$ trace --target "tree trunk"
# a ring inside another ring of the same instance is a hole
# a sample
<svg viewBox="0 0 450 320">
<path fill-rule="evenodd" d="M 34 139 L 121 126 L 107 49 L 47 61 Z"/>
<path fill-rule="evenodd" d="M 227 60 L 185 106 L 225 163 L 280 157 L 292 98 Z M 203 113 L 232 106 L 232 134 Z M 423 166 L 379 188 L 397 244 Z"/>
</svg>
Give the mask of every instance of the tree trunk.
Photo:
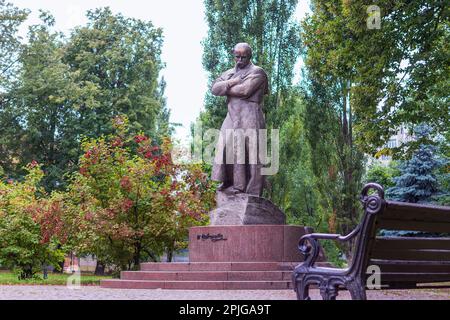
<svg viewBox="0 0 450 320">
<path fill-rule="evenodd" d="M 174 252 L 173 248 L 167 248 L 167 253 L 166 251 L 167 257 L 167 262 L 172 262 L 173 258 L 173 250 Z"/>
<path fill-rule="evenodd" d="M 104 276 L 105 274 L 105 266 L 103 262 L 98 260 L 97 260 L 94 274 L 98 276 Z"/>
<path fill-rule="evenodd" d="M 140 266 L 141 260 L 141 256 L 142 246 L 141 242 L 136 242 L 134 246 L 133 263 L 133 268 L 134 270 L 138 270 Z"/>
<path fill-rule="evenodd" d="M 56 271 L 59 273 L 63 273 L 64 271 L 64 269 L 65 259 L 64 259 L 58 263 L 59 269 Z"/>
<path fill-rule="evenodd" d="M 350 88 L 351 82 L 347 80 L 341 81 L 342 87 L 342 132 L 342 139 L 344 146 L 341 155 L 341 161 L 343 172 L 343 176 L 342 215 L 340 218 L 342 224 L 339 231 L 343 234 L 347 234 L 353 230 L 355 222 L 354 191 L 354 167 L 352 127 L 352 120 L 353 122 L 352 111 L 350 101 Z M 343 243 L 342 247 L 346 255 L 350 255 L 352 247 L 350 243 Z"/>
<path fill-rule="evenodd" d="M 19 276 L 19 280 L 23 280 L 30 279 L 33 277 L 33 270 L 31 265 L 27 265 L 20 268 L 22 269 Z"/>
<path fill-rule="evenodd" d="M 144 252 L 148 254 L 149 258 L 153 261 L 151 262 L 159 262 L 159 260 L 155 255 L 154 253 L 153 253 L 149 250 L 144 249 Z"/>
</svg>

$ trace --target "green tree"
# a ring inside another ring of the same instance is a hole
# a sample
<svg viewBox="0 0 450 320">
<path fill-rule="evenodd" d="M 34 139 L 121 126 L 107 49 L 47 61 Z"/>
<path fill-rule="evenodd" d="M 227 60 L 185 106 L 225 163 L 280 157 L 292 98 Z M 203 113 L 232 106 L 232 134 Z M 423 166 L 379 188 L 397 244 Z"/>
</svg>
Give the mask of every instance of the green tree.
<svg viewBox="0 0 450 320">
<path fill-rule="evenodd" d="M 157 261 L 164 250 L 169 253 L 187 246 L 188 228 L 197 225 L 203 225 L 208 221 L 207 212 L 211 209 L 214 191 L 199 165 L 176 165 L 172 162 L 170 140 L 165 139 L 161 148 L 155 146 L 149 137 L 142 134 L 134 136 L 128 131 L 128 119 L 118 116 L 114 121 L 117 132 L 113 135 L 83 141 L 84 154 L 80 159 L 81 168 L 79 173 L 74 174 L 69 190 L 65 195 L 65 209 L 64 220 L 70 231 L 69 243 L 78 254 L 95 254 L 100 261 L 113 267 L 116 271 L 138 269 L 141 262 L 150 260 Z"/>
<path fill-rule="evenodd" d="M 161 90 L 166 86 L 158 82 L 159 73 L 164 65 L 160 58 L 163 39 L 161 29 L 154 27 L 152 23 L 131 18 L 127 18 L 120 14 L 114 15 L 108 7 L 89 11 L 87 15 L 88 21 L 87 25 L 75 29 L 72 33 L 65 48 L 64 61 L 77 76 L 77 81 L 86 86 L 92 88 L 96 105 L 80 104 L 77 109 L 79 116 L 79 132 L 88 137 L 97 137 L 103 134 L 112 134 L 111 118 L 121 114 L 126 114 L 130 120 L 130 130 L 136 133 L 141 131 L 156 138 L 156 121 L 161 118 L 161 112 L 168 112 L 161 107 L 163 103 Z"/>
<path fill-rule="evenodd" d="M 21 134 L 20 125 L 20 113 L 11 106 L 11 97 L 8 93 L 16 77 L 20 65 L 19 58 L 22 47 L 20 40 L 17 34 L 18 28 L 28 15 L 28 10 L 20 9 L 9 3 L 4 0 L 0 0 L 0 165 L 6 172 L 10 172 L 15 165 L 13 160 L 18 158 L 19 154 Z"/>
<path fill-rule="evenodd" d="M 280 170 L 271 180 L 272 185 L 271 190 L 272 200 L 283 209 L 287 216 L 288 222 L 294 224 L 313 226 L 317 229 L 322 229 L 322 223 L 328 220 L 323 216 L 325 213 L 321 204 L 321 196 L 317 187 L 318 183 L 317 178 L 314 174 L 312 160 L 312 152 L 305 128 L 304 114 L 305 110 L 305 105 L 304 100 L 299 97 L 290 103 L 292 109 L 289 117 L 285 120 L 280 132 Z"/>
<path fill-rule="evenodd" d="M 448 95 L 444 88 L 448 86 L 447 70 L 450 62 L 447 43 L 449 39 L 448 16 L 444 1 L 379 1 L 375 4 L 381 9 L 381 24 L 379 29 L 367 29 L 368 5 L 359 1 L 331 1 L 311 0 L 313 13 L 303 24 L 303 41 L 308 50 L 306 62 L 310 77 L 319 80 L 327 86 L 335 88 L 337 96 L 346 107 L 342 111 L 348 118 L 347 122 L 351 124 L 348 129 L 359 149 L 371 155 L 375 154 L 401 126 L 411 127 L 421 123 L 429 123 L 437 133 L 447 132 L 448 115 Z M 410 145 L 405 144 L 394 151 L 398 154 Z M 384 148 L 379 154 L 389 152 Z"/>
<path fill-rule="evenodd" d="M 370 183 L 372 182 L 380 184 L 386 191 L 389 188 L 394 186 L 395 184 L 393 179 L 401 174 L 397 167 L 398 165 L 396 161 L 390 161 L 388 165 L 379 164 L 375 162 L 369 167 L 365 177 L 365 183 Z"/>
<path fill-rule="evenodd" d="M 27 18 L 29 11 L 24 9 L 20 9 L 16 7 L 11 3 L 6 2 L 6 0 L 0 0 L 0 93 L 8 87 L 8 84 L 14 77 L 18 67 L 18 57 L 21 47 L 20 39 L 17 34 L 18 28 Z M 4 96 L 0 95 L 0 104 L 2 101 Z"/>
<path fill-rule="evenodd" d="M 367 29 L 368 5 L 358 1 L 331 1 L 311 0 L 312 14 L 305 19 L 302 25 L 302 39 L 306 49 L 305 56 L 305 63 L 310 86 L 309 91 L 313 92 L 311 85 L 316 87 L 318 94 L 327 97 L 327 101 L 320 102 L 321 110 L 328 109 L 336 111 L 339 130 L 332 130 L 336 135 L 337 171 L 342 178 L 342 185 L 334 193 L 337 198 L 338 217 L 341 221 L 341 230 L 348 231 L 357 221 L 355 200 L 359 191 L 363 168 L 362 151 L 374 156 L 400 126 L 424 122 L 432 123 L 437 132 L 446 132 L 448 120 L 448 97 L 442 90 L 448 82 L 445 69 L 448 69 L 448 46 L 443 45 L 448 41 L 448 34 L 446 8 L 443 1 L 380 1 L 376 3 L 381 9 L 381 29 Z M 318 123 L 319 119 L 313 119 L 314 123 Z M 387 152 L 383 149 L 378 155 Z"/>
<path fill-rule="evenodd" d="M 45 265 L 53 265 L 57 267 L 60 260 L 64 258 L 64 252 L 60 248 L 60 240 L 58 236 L 63 233 L 64 229 L 59 230 L 59 234 L 54 233 L 59 226 L 60 215 L 52 215 L 56 212 L 46 199 L 47 195 L 38 185 L 44 174 L 38 164 L 34 162 L 26 167 L 28 173 L 23 182 L 9 180 L 7 183 L 0 181 L 0 266 L 18 270 L 20 279 L 32 278 Z"/>
<path fill-rule="evenodd" d="M 18 167 L 35 160 L 43 164 L 46 172 L 44 183 L 48 190 L 56 188 L 63 182 L 62 176 L 70 165 L 74 165 L 78 151 L 78 144 L 76 130 L 77 116 L 75 112 L 76 105 L 82 98 L 84 91 L 75 81 L 75 76 L 62 61 L 64 42 L 62 34 L 50 31 L 54 23 L 54 18 L 46 12 L 41 12 L 42 24 L 30 27 L 28 36 L 30 40 L 23 50 L 20 57 L 21 68 L 15 86 L 10 90 L 11 106 L 19 120 L 19 127 L 16 128 L 17 132 L 12 132 L 7 138 L 13 141 L 19 139 L 21 143 L 16 146 L 21 150 L 16 150 Z"/>
<path fill-rule="evenodd" d="M 450 131 L 447 131 L 446 136 L 441 137 L 438 141 L 439 141 L 438 150 L 438 155 L 446 161 L 446 165 L 442 166 L 436 173 L 438 180 L 440 186 L 443 194 L 437 196 L 435 199 L 439 204 L 444 205 L 450 205 L 450 161 L 449 157 L 450 153 Z"/>
<path fill-rule="evenodd" d="M 388 197 L 398 201 L 417 203 L 430 202 L 433 196 L 438 195 L 440 187 L 436 175 L 436 170 L 445 164 L 444 160 L 438 158 L 436 153 L 437 149 L 435 146 L 428 144 L 421 144 L 414 154 L 411 159 L 401 163 L 399 167 L 401 174 L 394 178 L 395 186 L 387 190 Z M 430 136 L 431 132 L 431 127 L 426 125 L 420 125 L 415 130 L 415 134 L 419 139 Z"/>
<path fill-rule="evenodd" d="M 43 164 L 46 175 L 43 182 L 47 190 L 60 189 L 66 187 L 65 174 L 76 170 L 79 156 L 81 152 L 80 142 L 83 136 L 94 137 L 113 132 L 110 122 L 111 117 L 118 114 L 127 114 L 131 120 L 131 130 L 136 133 L 142 131 L 155 138 L 171 134 L 169 115 L 164 96 L 165 82 L 157 80 L 163 64 L 160 59 L 162 40 L 162 31 L 148 22 L 126 18 L 121 15 L 113 15 L 109 8 L 88 11 L 88 25 L 76 28 L 70 38 L 65 38 L 63 34 L 53 31 L 54 19 L 49 12 L 41 12 L 42 23 L 31 27 L 28 34 L 28 42 L 20 53 L 19 66 L 17 79 L 4 95 L 9 98 L 4 108 L 0 109 L 0 123 L 4 124 L 0 130 L 3 134 L 0 139 L 6 143 L 0 147 L 0 164 L 9 176 L 19 177 L 25 173 L 21 169 L 24 164 L 36 160 Z"/>
</svg>

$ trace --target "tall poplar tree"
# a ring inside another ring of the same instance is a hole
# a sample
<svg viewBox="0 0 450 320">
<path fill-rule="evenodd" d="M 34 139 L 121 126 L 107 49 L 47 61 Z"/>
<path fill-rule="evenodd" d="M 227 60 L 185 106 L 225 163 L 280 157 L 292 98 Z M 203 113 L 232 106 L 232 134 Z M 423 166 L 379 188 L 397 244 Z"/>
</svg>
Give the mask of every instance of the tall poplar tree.
<svg viewBox="0 0 450 320">
<path fill-rule="evenodd" d="M 280 130 L 280 167 L 277 174 L 269 177 L 265 195 L 284 210 L 290 223 L 307 224 L 322 230 L 328 219 L 326 209 L 329 205 L 319 192 L 313 169 L 314 164 L 304 118 L 305 106 L 304 94 L 299 93 L 293 81 L 296 63 L 302 50 L 299 24 L 294 18 L 298 1 L 218 1 L 205 0 L 207 22 L 209 27 L 208 36 L 204 42 L 204 54 L 203 61 L 205 69 L 209 72 L 211 82 L 222 72 L 232 67 L 234 64 L 231 50 L 236 43 L 246 41 L 252 46 L 254 63 L 264 68 L 270 77 L 270 95 L 265 97 L 264 104 L 265 117 L 268 127 Z M 219 128 L 227 112 L 225 99 L 214 97 L 207 92 L 205 102 L 205 110 L 200 117 L 204 127 Z"/>
<path fill-rule="evenodd" d="M 265 99 L 264 106 L 267 122 L 277 128 L 281 124 L 278 118 L 280 107 L 288 96 L 288 92 L 293 80 L 294 68 L 300 52 L 299 26 L 293 17 L 298 0 L 252 0 L 234 1 L 204 0 L 205 6 L 206 19 L 209 27 L 207 37 L 203 43 L 204 48 L 203 63 L 204 67 L 209 74 L 210 83 L 223 72 L 234 66 L 232 50 L 235 45 L 240 42 L 246 42 L 250 44 L 253 50 L 253 62 L 263 68 L 268 73 L 271 93 L 269 97 Z M 205 112 L 200 116 L 204 127 L 220 128 L 221 123 L 225 117 L 227 110 L 224 98 L 214 97 L 208 92 L 205 99 Z"/>
</svg>

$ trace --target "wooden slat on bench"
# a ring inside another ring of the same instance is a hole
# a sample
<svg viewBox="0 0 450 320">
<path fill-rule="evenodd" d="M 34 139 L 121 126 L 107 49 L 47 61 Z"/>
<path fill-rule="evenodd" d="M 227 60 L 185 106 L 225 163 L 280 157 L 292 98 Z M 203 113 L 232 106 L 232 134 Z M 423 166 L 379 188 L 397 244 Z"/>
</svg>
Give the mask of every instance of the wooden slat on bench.
<svg viewBox="0 0 450 320">
<path fill-rule="evenodd" d="M 431 249 L 450 250 L 450 238 L 434 238 L 412 237 L 376 237 L 374 245 L 374 250 L 389 250 L 398 249 L 396 250 L 405 249 Z"/>
<path fill-rule="evenodd" d="M 424 205 L 407 203 L 390 201 L 387 201 L 386 206 L 381 218 L 390 220 L 413 221 L 433 222 L 437 222 L 450 223 L 450 207 Z"/>
<path fill-rule="evenodd" d="M 385 209 L 394 210 L 406 210 L 411 209 L 414 211 L 425 213 L 442 214 L 449 214 L 450 210 L 448 206 L 444 206 L 424 204 L 412 203 L 395 201 L 387 200 Z"/>
<path fill-rule="evenodd" d="M 392 259 L 401 260 L 406 260 L 429 261 L 450 261 L 450 250 L 398 250 L 392 249 L 394 250 L 372 250 L 371 258 L 375 259 L 386 260 Z"/>
<path fill-rule="evenodd" d="M 375 265 L 380 267 L 381 272 L 394 273 L 394 272 L 401 273 L 450 273 L 450 261 L 421 261 L 399 260 L 371 260 L 369 265 Z"/>
<path fill-rule="evenodd" d="M 445 282 L 450 281 L 450 273 L 382 273 L 380 277 L 382 283 L 391 282 L 407 282 L 424 283 L 428 283 Z"/>
<path fill-rule="evenodd" d="M 413 220 L 406 221 L 404 220 L 395 220 L 387 219 L 383 218 L 378 220 L 377 229 L 394 230 L 417 231 L 435 233 L 450 233 L 450 223 L 438 222 L 433 222 Z"/>
</svg>

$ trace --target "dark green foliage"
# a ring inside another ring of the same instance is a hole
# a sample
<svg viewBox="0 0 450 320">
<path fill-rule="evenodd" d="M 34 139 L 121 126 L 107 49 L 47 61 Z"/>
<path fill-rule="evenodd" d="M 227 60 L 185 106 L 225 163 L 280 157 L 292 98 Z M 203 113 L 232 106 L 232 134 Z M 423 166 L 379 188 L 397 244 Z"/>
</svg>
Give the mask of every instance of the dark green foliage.
<svg viewBox="0 0 450 320">
<path fill-rule="evenodd" d="M 18 57 L 22 48 L 20 44 L 20 40 L 17 34 L 18 28 L 23 21 L 25 21 L 28 15 L 28 10 L 22 10 L 9 3 L 4 0 L 0 0 L 0 166 L 8 173 L 16 165 L 11 161 L 17 157 L 20 146 L 20 124 L 19 122 L 20 112 L 11 107 L 11 98 L 7 93 L 17 76 L 18 64 Z"/>
<path fill-rule="evenodd" d="M 87 101 L 78 105 L 78 110 L 80 121 L 80 131 L 90 138 L 112 133 L 111 118 L 120 114 L 125 114 L 130 118 L 131 131 L 137 133 L 141 131 L 155 137 L 155 124 L 160 112 L 162 100 L 159 89 L 164 89 L 158 83 L 158 76 L 163 64 L 160 58 L 162 42 L 162 29 L 153 27 L 153 23 L 125 17 L 120 14 L 113 15 L 109 8 L 88 11 L 87 15 L 88 21 L 87 25 L 75 29 L 66 45 L 63 60 L 76 75 L 76 79 L 82 86 L 90 91 Z"/>
<path fill-rule="evenodd" d="M 326 225 L 327 219 L 324 215 L 323 206 L 321 202 L 322 198 L 318 188 L 318 180 L 313 171 L 312 152 L 305 128 L 303 116 L 305 109 L 305 105 L 304 100 L 299 97 L 286 104 L 292 109 L 289 113 L 289 117 L 284 122 L 280 130 L 280 169 L 278 173 L 270 179 L 271 183 L 270 194 L 272 200 L 283 209 L 287 216 L 289 223 L 293 224 L 313 226 L 317 229 L 322 229 L 323 225 Z"/>
<path fill-rule="evenodd" d="M 394 186 L 394 182 L 393 179 L 400 174 L 400 172 L 397 167 L 397 163 L 394 161 L 390 161 L 389 165 L 385 165 L 374 163 L 370 166 L 365 177 L 365 183 L 370 183 L 372 182 L 380 184 L 385 190 Z"/>
<path fill-rule="evenodd" d="M 438 180 L 438 184 L 441 192 L 436 196 L 433 197 L 433 201 L 441 205 L 450 206 L 450 152 L 450 131 L 447 131 L 446 135 L 439 138 L 438 141 L 438 153 L 443 160 L 444 164 L 436 171 L 436 175 Z"/>
<path fill-rule="evenodd" d="M 9 92 L 11 99 L 10 109 L 18 116 L 17 128 L 13 135 L 8 138 L 13 140 L 20 138 L 20 142 L 17 146 L 19 150 L 14 150 L 18 155 L 19 168 L 34 160 L 44 164 L 47 175 L 45 179 L 45 184 L 48 189 L 53 189 L 62 183 L 62 175 L 77 152 L 77 138 L 74 132 L 77 117 L 74 111 L 81 89 L 79 85 L 75 82 L 74 75 L 62 61 L 64 43 L 61 35 L 50 30 L 54 19 L 46 13 L 42 12 L 41 19 L 45 22 L 40 25 L 32 26 L 29 31 L 29 42 L 24 48 L 20 56 L 21 67 L 18 76 L 18 80 Z M 16 168 L 14 173 L 21 174 Z"/>
<path fill-rule="evenodd" d="M 364 171 L 364 156 L 356 147 L 353 137 L 353 124 L 351 115 L 351 105 L 348 101 L 348 92 L 341 91 L 337 79 L 334 84 L 328 81 L 328 76 L 325 72 L 322 78 L 313 78 L 310 69 L 317 68 L 313 65 L 307 63 L 308 76 L 302 85 L 305 95 L 306 111 L 304 115 L 306 132 L 311 147 L 313 171 L 317 178 L 317 187 L 323 200 L 323 206 L 327 213 L 329 232 L 347 234 L 355 227 L 359 220 L 361 209 L 357 199 L 362 186 L 362 175 Z M 327 56 L 327 52 L 321 52 L 322 55 Z"/>
<path fill-rule="evenodd" d="M 447 40 L 449 36 L 447 10 L 443 1 L 379 1 L 375 4 L 381 8 L 381 28 L 369 30 L 366 24 L 368 16 L 367 11 L 368 4 L 359 1 L 329 1 L 315 0 L 311 2 L 312 14 L 302 23 L 302 39 L 305 49 L 307 106 L 306 119 L 313 155 L 320 158 L 315 163 L 315 173 L 325 181 L 324 195 L 327 187 L 334 213 L 337 217 L 338 231 L 346 233 L 358 222 L 359 205 L 356 201 L 360 189 L 364 167 L 363 152 L 369 155 L 386 154 L 390 150 L 380 149 L 402 124 L 408 127 L 423 122 L 432 124 L 434 132 L 445 134 L 448 126 L 448 95 L 443 89 L 449 81 L 445 71 L 449 65 Z M 421 142 L 412 141 L 392 151 L 398 155 L 400 151 L 414 152 Z"/>
<path fill-rule="evenodd" d="M 410 128 L 421 123 L 430 123 L 435 133 L 445 133 L 448 129 L 449 118 L 448 105 L 448 70 L 450 62 L 449 47 L 448 8 L 443 1 L 397 1 L 383 0 L 372 3 L 360 1 L 333 1 L 311 0 L 313 13 L 304 23 L 303 42 L 307 48 L 306 64 L 308 68 L 310 78 L 325 83 L 329 88 L 334 86 L 336 95 L 348 94 L 351 110 L 347 114 L 355 132 L 354 138 L 359 149 L 373 156 L 402 125 Z M 368 18 L 367 9 L 370 4 L 376 4 L 381 10 L 381 29 L 368 29 L 366 23 Z M 395 156 L 400 156 L 410 147 L 415 147 L 408 143 L 394 150 Z M 388 151 L 384 148 L 379 154 Z"/>
<path fill-rule="evenodd" d="M 43 178 L 43 173 L 39 167 L 34 164 L 27 167 L 27 174 L 23 182 L 3 182 L 3 178 L 0 173 L 0 266 L 12 269 L 17 270 L 20 279 L 31 279 L 45 265 L 53 264 L 56 268 L 59 262 L 64 259 L 64 252 L 60 248 L 59 243 L 56 238 L 46 232 L 46 230 L 54 228 L 57 224 L 54 218 L 51 221 L 51 226 L 48 220 L 42 223 L 45 219 L 40 220 L 49 212 L 46 211 L 42 195 L 46 196 L 44 191 L 38 187 L 38 182 Z"/>
<path fill-rule="evenodd" d="M 0 0 L 0 105 L 1 105 L 3 96 L 1 94 L 7 88 L 9 83 L 14 79 L 15 73 L 17 70 L 17 62 L 19 52 L 20 54 L 21 44 L 17 34 L 18 28 L 23 21 L 25 21 L 30 11 L 17 8 L 11 3 L 6 2 L 6 0 Z"/>
</svg>

